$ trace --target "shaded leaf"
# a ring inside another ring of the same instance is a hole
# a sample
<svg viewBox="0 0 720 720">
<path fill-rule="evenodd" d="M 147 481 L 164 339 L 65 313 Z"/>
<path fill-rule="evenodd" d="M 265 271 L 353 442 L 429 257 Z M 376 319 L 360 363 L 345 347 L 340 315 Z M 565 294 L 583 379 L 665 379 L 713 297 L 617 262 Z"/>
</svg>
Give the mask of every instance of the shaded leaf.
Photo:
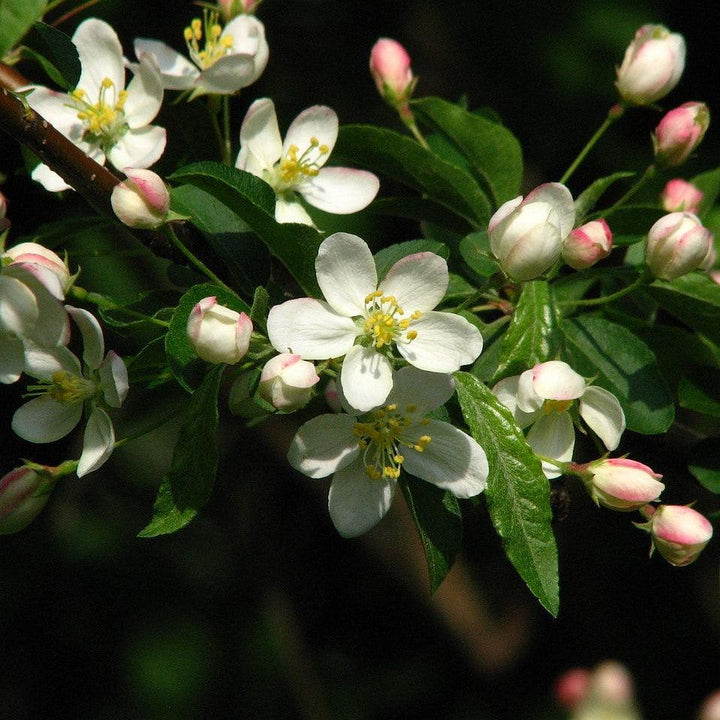
<svg viewBox="0 0 720 720">
<path fill-rule="evenodd" d="M 637 173 L 631 172 L 621 171 L 599 179 L 595 181 L 578 196 L 575 201 L 576 219 L 576 225 L 581 224 L 585 216 L 593 209 L 600 198 L 609 187 L 618 180 L 633 176 Z"/>
<path fill-rule="evenodd" d="M 417 239 L 394 244 L 377 252 L 374 256 L 376 266 L 379 280 L 382 280 L 389 270 L 396 262 L 405 257 L 414 254 L 424 252 L 431 252 L 447 260 L 450 254 L 449 250 L 445 244 L 429 239 Z"/>
<path fill-rule="evenodd" d="M 706 367 L 694 367 L 692 372 L 682 378 L 678 387 L 678 400 L 681 407 L 715 417 L 720 417 L 720 371 L 714 368 Z"/>
<path fill-rule="evenodd" d="M 490 256 L 489 241 L 488 235 L 486 231 L 478 231 L 465 236 L 460 242 L 459 249 L 463 259 L 471 270 L 479 276 L 485 278 L 489 278 L 500 270 L 498 263 Z"/>
<path fill-rule="evenodd" d="M 42 22 L 36 22 L 24 42 L 26 52 L 39 62 L 52 80 L 65 90 L 73 90 L 77 85 L 81 71 L 81 67 L 78 52 L 70 37 L 63 32 L 52 26 Z"/>
<path fill-rule="evenodd" d="M 47 4 L 47 0 L 0 0 L 0 60 L 4 57 L 23 37 L 33 23 L 42 17 Z"/>
<path fill-rule="evenodd" d="M 720 494 L 720 443 L 717 438 L 709 438 L 700 442 L 693 449 L 692 454 L 692 458 L 688 466 L 691 473 L 700 483 L 704 488 L 716 494 Z"/>
</svg>

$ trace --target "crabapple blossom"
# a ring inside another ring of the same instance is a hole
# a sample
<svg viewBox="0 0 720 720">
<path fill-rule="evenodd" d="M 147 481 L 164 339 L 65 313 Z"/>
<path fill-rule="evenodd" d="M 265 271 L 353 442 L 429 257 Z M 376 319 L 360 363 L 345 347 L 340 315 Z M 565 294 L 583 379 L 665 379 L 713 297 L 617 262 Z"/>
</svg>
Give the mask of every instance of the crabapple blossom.
<svg viewBox="0 0 720 720">
<path fill-rule="evenodd" d="M 286 412 L 291 412 L 299 409 L 307 403 L 311 396 L 313 387 L 320 379 L 312 363 L 301 359 L 301 355 L 286 353 L 281 353 L 268 361 L 264 366 L 260 377 L 259 392 L 260 396 L 279 410 Z"/>
<path fill-rule="evenodd" d="M 537 187 L 525 197 L 519 196 L 503 204 L 490 219 L 488 229 L 491 250 L 508 276 L 514 280 L 522 282 L 536 278 L 552 266 L 561 254 L 563 243 L 573 228 L 575 220 L 575 209 L 570 191 L 561 183 L 546 183 Z"/>
<path fill-rule="evenodd" d="M 636 523 L 637 527 L 650 532 L 653 546 L 672 566 L 683 566 L 693 563 L 713 535 L 713 528 L 710 522 L 700 513 L 688 506 L 670 505 L 660 505 L 656 508 L 648 505 L 641 510 L 648 519 L 647 523 Z"/>
<path fill-rule="evenodd" d="M 247 353 L 253 328 L 252 322 L 246 313 L 235 311 L 218 303 L 215 295 L 203 299 L 194 306 L 187 320 L 187 334 L 190 342 L 198 356 L 208 362 L 234 364 L 240 361 Z"/>
<path fill-rule="evenodd" d="M 564 262 L 574 269 L 579 270 L 587 269 L 600 260 L 608 256 L 612 248 L 612 233 L 605 219 L 597 219 L 572 230 L 563 243 L 562 254 Z"/>
<path fill-rule="evenodd" d="M 5 474 L 0 480 L 0 535 L 15 533 L 23 529 L 32 522 L 42 510 L 48 501 L 54 482 L 51 474 L 44 475 L 27 466 L 21 466 Z"/>
<path fill-rule="evenodd" d="M 410 66 L 411 60 L 404 46 L 395 40 L 388 38 L 380 38 L 375 44 L 371 51 L 369 64 L 371 73 L 379 93 L 388 103 L 394 107 L 405 104 L 410 98 L 417 82 Z"/>
<path fill-rule="evenodd" d="M 330 516 L 339 533 L 345 537 L 356 537 L 373 527 L 388 512 L 402 470 L 450 492 L 458 498 L 467 498 L 477 495 L 485 489 L 488 471 L 486 454 L 476 441 L 450 424 L 425 417 L 428 413 L 444 404 L 455 391 L 451 375 L 425 372 L 412 367 L 404 367 L 395 374 L 393 388 L 383 405 L 362 416 L 346 406 L 346 413 L 319 415 L 302 425 L 291 443 L 288 458 L 293 467 L 311 478 L 323 478 L 333 474 L 328 501 Z"/>
<path fill-rule="evenodd" d="M 54 252 L 37 243 L 31 242 L 24 242 L 6 249 L 0 256 L 0 261 L 10 274 L 14 273 L 18 270 L 22 270 L 33 275 L 57 300 L 63 300 L 74 279 L 70 274 L 67 264 Z"/>
<path fill-rule="evenodd" d="M 155 163 L 163 153 L 166 142 L 165 129 L 150 124 L 159 111 L 163 97 L 161 79 L 155 60 L 145 55 L 134 69 L 135 75 L 126 89 L 123 53 L 118 37 L 110 25 L 96 18 L 90 18 L 79 25 L 72 39 L 78 51 L 82 70 L 76 89 L 69 94 L 60 93 L 41 86 L 32 86 L 32 92 L 26 97 L 29 105 L 96 162 L 104 165 L 106 158 L 117 170 L 129 167 L 146 168 Z M 60 191 L 70 188 L 63 179 L 47 166 L 41 163 L 32 173 L 32 177 L 50 191 Z"/>
<path fill-rule="evenodd" d="M 662 119 L 658 125 L 653 136 L 653 142 L 656 162 L 663 167 L 670 167 L 682 164 L 701 142 L 709 126 L 710 114 L 706 104 L 699 102 L 688 102 L 668 112 Z"/>
<path fill-rule="evenodd" d="M 586 384 L 586 380 L 564 362 L 553 360 L 538 364 L 520 375 L 503 379 L 493 387 L 493 392 L 498 398 L 513 414 L 515 420 L 521 428 L 530 427 L 527 437 L 527 442 L 536 454 L 562 462 L 571 461 L 575 438 L 572 416 L 569 411 L 577 400 L 579 415 L 596 434 L 608 450 L 614 450 L 618 445 L 625 426 L 624 413 L 616 397 L 603 388 Z M 548 478 L 558 477 L 562 472 L 553 464 L 543 461 L 543 471 Z"/>
<path fill-rule="evenodd" d="M 617 72 L 616 86 L 621 97 L 625 102 L 636 105 L 650 105 L 666 95 L 675 87 L 684 69 L 686 49 L 683 36 L 676 33 L 670 33 L 668 29 L 661 25 L 646 24 L 639 28 L 626 51 L 621 65 Z"/>
<path fill-rule="evenodd" d="M 66 306 L 67 311 L 79 328 L 83 339 L 83 363 L 66 347 L 51 348 L 27 347 L 25 353 L 25 371 L 39 380 L 39 384 L 29 387 L 32 398 L 18 409 L 13 416 L 12 428 L 21 438 L 34 443 L 49 443 L 64 437 L 78 424 L 87 408 L 88 418 L 83 440 L 83 450 L 78 462 L 77 473 L 79 477 L 98 469 L 108 459 L 114 448 L 115 436 L 113 425 L 103 405 L 118 409 L 122 405 L 128 390 L 128 377 L 125 363 L 113 350 L 104 355 L 104 342 L 101 327 L 93 315 L 83 309 Z"/>
<path fill-rule="evenodd" d="M 712 246 L 712 233 L 704 227 L 698 217 L 688 212 L 674 212 L 660 218 L 649 230 L 647 239 L 645 260 L 654 276 L 666 280 L 672 280 L 700 267 Z"/>
<path fill-rule="evenodd" d="M 331 108 L 319 105 L 310 107 L 299 114 L 291 124 L 283 141 L 280 134 L 273 100 L 262 98 L 255 101 L 248 110 L 240 130 L 240 149 L 235 166 L 265 180 L 273 189 L 276 195 L 275 219 L 283 224 L 292 222 L 313 225 L 313 221 L 297 199 L 298 194 L 309 204 L 328 213 L 347 214 L 356 212 L 366 207 L 375 197 L 379 188 L 379 179 L 371 172 L 343 167 L 324 167 L 336 142 L 338 131 L 338 117 Z"/>
<path fill-rule="evenodd" d="M 326 301 L 307 298 L 289 300 L 270 309 L 267 326 L 270 342 L 277 351 L 295 353 L 308 360 L 319 360 L 345 356 L 340 376 L 342 392 L 352 408 L 365 412 L 384 403 L 392 386 L 392 364 L 389 356 L 393 343 L 406 362 L 420 369 L 437 373 L 450 373 L 475 360 L 481 352 L 483 341 L 478 329 L 462 316 L 432 310 L 445 295 L 449 280 L 447 264 L 444 259 L 430 252 L 417 253 L 400 259 L 379 283 L 372 253 L 362 238 L 345 233 L 334 233 L 320 245 L 315 264 L 318 282 Z"/>
<path fill-rule="evenodd" d="M 667 182 L 661 194 L 661 202 L 664 209 L 668 212 L 684 211 L 695 214 L 698 212 L 700 204 L 704 197 L 704 193 L 691 183 L 680 178 L 676 178 Z"/>
<path fill-rule="evenodd" d="M 265 69 L 269 56 L 269 49 L 265 36 L 264 25 L 254 16 L 244 14 L 236 15 L 223 29 L 219 23 L 218 11 L 205 10 L 203 19 L 195 18 L 183 32 L 190 60 L 161 41 L 138 37 L 134 42 L 135 53 L 140 62 L 148 55 L 153 57 L 159 68 L 163 89 L 191 91 L 191 99 L 204 94 L 232 94 L 256 81 Z"/>
<path fill-rule="evenodd" d="M 125 168 L 127 179 L 114 187 L 111 196 L 111 205 L 117 217 L 127 226 L 136 228 L 155 229 L 164 223 L 168 214 L 170 203 L 170 195 L 164 182 L 157 174 L 149 170 Z"/>
</svg>

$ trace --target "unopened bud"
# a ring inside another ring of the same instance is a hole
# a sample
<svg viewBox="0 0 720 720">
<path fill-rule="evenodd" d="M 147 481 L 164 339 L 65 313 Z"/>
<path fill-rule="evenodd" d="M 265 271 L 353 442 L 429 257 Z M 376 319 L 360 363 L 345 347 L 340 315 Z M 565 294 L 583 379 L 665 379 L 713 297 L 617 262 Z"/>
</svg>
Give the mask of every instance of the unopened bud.
<svg viewBox="0 0 720 720">
<path fill-rule="evenodd" d="M 132 228 L 145 229 L 153 229 L 158 227 L 166 221 L 169 209 L 170 199 L 169 193 L 165 184 L 160 176 L 150 170 L 125 168 L 127 179 L 115 186 L 110 197 L 113 210 L 122 223 Z"/>
<path fill-rule="evenodd" d="M 645 260 L 654 276 L 666 280 L 672 280 L 699 268 L 706 257 L 712 242 L 712 234 L 694 214 L 686 212 L 674 212 L 660 218 L 650 229 L 647 239 Z"/>
<path fill-rule="evenodd" d="M 577 471 L 581 472 L 583 480 L 590 495 L 597 504 L 612 510 L 625 511 L 637 510 L 649 503 L 657 500 L 664 488 L 664 484 L 660 482 L 661 476 L 644 464 L 625 458 L 603 458 L 581 466 L 576 466 Z"/>
<path fill-rule="evenodd" d="M 713 535 L 713 529 L 711 523 L 700 513 L 688 506 L 666 505 L 661 505 L 656 508 L 643 508 L 644 515 L 649 516 L 648 522 L 636 526 L 651 532 L 653 547 L 671 564 L 675 566 L 683 566 L 694 562 Z"/>
<path fill-rule="evenodd" d="M 380 95 L 390 104 L 395 107 L 406 104 L 411 96 L 417 81 L 413 74 L 411 67 L 411 59 L 405 48 L 398 42 L 389 38 L 381 38 L 376 42 L 371 51 L 370 58 L 370 70 Z"/>
<path fill-rule="evenodd" d="M 710 116 L 707 104 L 699 102 L 688 102 L 668 112 L 662 119 L 658 125 L 653 136 L 654 151 L 657 164 L 663 167 L 677 166 L 683 163 L 703 139 L 709 125 Z"/>
<path fill-rule="evenodd" d="M 698 720 L 720 720 L 720 690 L 716 690 L 705 699 L 699 711 Z"/>
<path fill-rule="evenodd" d="M 320 379 L 316 372 L 313 363 L 303 360 L 300 355 L 287 353 L 283 353 L 270 359 L 263 368 L 260 380 L 259 391 L 260 396 L 279 410 L 286 412 L 291 412 L 299 409 L 305 405 L 312 395 L 312 388 Z"/>
<path fill-rule="evenodd" d="M 58 300 L 64 300 L 67 291 L 72 283 L 72 278 L 65 262 L 54 252 L 37 243 L 31 242 L 24 242 L 7 249 L 1 256 L 2 265 L 9 269 L 10 275 L 18 271 L 20 280 L 26 272 L 39 282 Z"/>
<path fill-rule="evenodd" d="M 608 256 L 612 248 L 612 232 L 604 219 L 599 219 L 587 223 L 577 228 L 573 229 L 563 243 L 562 256 L 566 264 L 577 270 L 587 269 L 600 260 Z"/>
<path fill-rule="evenodd" d="M 567 709 L 571 709 L 575 707 L 586 697 L 589 687 L 591 675 L 590 671 L 585 668 L 575 668 L 567 671 L 557 679 L 554 685 L 554 694 L 556 701 Z"/>
<path fill-rule="evenodd" d="M 691 213 L 696 214 L 704 197 L 704 193 L 691 183 L 680 178 L 669 180 L 662 192 L 661 197 L 662 206 L 668 212 L 685 211 Z"/>
<path fill-rule="evenodd" d="M 226 22 L 241 14 L 254 14 L 257 8 L 260 4 L 262 0 L 217 0 L 217 6 Z"/>
<path fill-rule="evenodd" d="M 244 312 L 240 313 L 217 303 L 217 299 L 213 296 L 205 298 L 196 304 L 189 316 L 187 324 L 187 332 L 190 342 L 198 356 L 207 362 L 234 364 L 240 361 L 247 353 L 253 328 L 251 320 Z"/>
<path fill-rule="evenodd" d="M 54 481 L 50 475 L 46 476 L 27 466 L 21 466 L 11 471 L 0 479 L 0 534 L 12 534 L 25 528 L 41 512 L 48 500 Z"/>
</svg>

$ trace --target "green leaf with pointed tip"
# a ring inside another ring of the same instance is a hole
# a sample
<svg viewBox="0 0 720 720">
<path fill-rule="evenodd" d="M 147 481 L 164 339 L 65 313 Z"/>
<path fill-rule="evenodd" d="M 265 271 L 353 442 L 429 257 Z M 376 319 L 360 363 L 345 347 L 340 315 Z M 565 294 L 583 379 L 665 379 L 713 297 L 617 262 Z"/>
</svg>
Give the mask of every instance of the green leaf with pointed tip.
<svg viewBox="0 0 720 720">
<path fill-rule="evenodd" d="M 705 488 L 711 492 L 716 494 L 720 494 L 720 444 L 716 438 L 708 438 L 695 445 L 692 452 L 692 459 L 688 465 L 690 472 L 700 483 Z"/>
<path fill-rule="evenodd" d="M 46 8 L 47 0 L 0 0 L 0 60 L 21 40 L 32 24 L 42 16 Z"/>
<path fill-rule="evenodd" d="M 481 381 L 469 373 L 457 372 L 455 376 L 457 394 L 464 417 L 473 437 L 485 449 L 489 466 L 488 484 L 485 492 L 489 512 L 495 528 L 502 540 L 506 554 L 522 578 L 547 611 L 556 616 L 559 609 L 558 562 L 557 548 L 551 526 L 550 486 L 542 471 L 540 462 L 532 451 L 510 413 Z"/>
<path fill-rule="evenodd" d="M 599 179 L 594 182 L 579 195 L 575 200 L 576 220 L 576 224 L 581 224 L 585 216 L 593 209 L 600 198 L 609 187 L 617 181 L 635 175 L 634 172 L 621 171 Z"/>
<path fill-rule="evenodd" d="M 207 374 L 199 387 L 193 394 L 189 405 L 188 416 L 180 431 L 169 471 L 162 481 L 154 506 L 152 521 L 137 535 L 141 537 L 152 537 L 175 532 L 188 524 L 206 504 L 212 492 L 218 459 L 217 440 L 218 413 L 217 406 L 218 391 L 224 367 L 218 364 Z"/>
<path fill-rule="evenodd" d="M 436 591 L 450 570 L 461 546 L 462 534 L 462 521 L 460 509 L 457 499 L 449 492 L 411 476 L 406 476 L 401 482 L 401 487 L 416 526 L 425 554 L 428 567 L 431 594 Z"/>
<path fill-rule="evenodd" d="M 77 85 L 81 71 L 81 67 L 77 49 L 68 35 L 52 26 L 41 22 L 36 22 L 24 42 L 26 52 L 32 55 L 41 65 L 51 79 L 65 90 L 73 90 Z"/>
</svg>

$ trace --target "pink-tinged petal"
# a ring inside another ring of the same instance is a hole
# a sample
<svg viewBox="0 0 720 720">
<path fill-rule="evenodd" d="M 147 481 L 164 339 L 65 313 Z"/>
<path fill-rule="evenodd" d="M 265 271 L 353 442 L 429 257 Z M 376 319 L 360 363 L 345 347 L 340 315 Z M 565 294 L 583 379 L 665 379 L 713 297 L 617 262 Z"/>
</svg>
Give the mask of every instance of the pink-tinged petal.
<svg viewBox="0 0 720 720">
<path fill-rule="evenodd" d="M 443 489 L 448 490 L 459 498 L 469 498 L 481 493 L 486 487 L 488 472 L 488 464 L 486 454 L 476 441 L 448 423 L 430 419 L 427 425 L 421 425 L 411 428 L 408 435 L 414 435 L 416 440 L 425 434 L 431 438 L 423 452 L 408 449 L 405 454 L 404 468 L 410 473 Z"/>
<path fill-rule="evenodd" d="M 282 142 L 273 101 L 268 98 L 262 98 L 253 102 L 247 112 L 241 126 L 240 135 L 240 150 L 235 166 L 262 178 L 264 171 L 270 171 L 281 156 L 282 148 Z"/>
<path fill-rule="evenodd" d="M 284 383 L 294 388 L 305 389 L 312 387 L 319 382 L 320 378 L 317 374 L 313 364 L 300 359 L 300 356 L 293 355 L 297 360 L 285 366 L 282 377 Z"/>
<path fill-rule="evenodd" d="M 12 420 L 12 429 L 19 436 L 25 440 L 35 443 L 47 443 L 56 441 L 70 433 L 80 420 L 82 415 L 83 403 L 65 404 L 55 401 L 46 394 L 32 399 L 20 407 L 15 413 Z"/>
<path fill-rule="evenodd" d="M 414 417 L 420 420 L 428 413 L 444 405 L 454 393 L 455 386 L 452 376 L 448 374 L 427 372 L 408 366 L 400 369 L 393 375 L 393 387 L 387 398 L 387 403 L 396 404 L 402 411 L 409 405 L 415 405 Z"/>
<path fill-rule="evenodd" d="M 362 464 L 359 461 L 334 474 L 328 497 L 328 506 L 331 520 L 341 536 L 348 538 L 356 537 L 368 531 L 382 519 L 390 508 L 397 485 L 397 480 L 386 479 L 370 480 Z"/>
<path fill-rule="evenodd" d="M 153 54 L 161 74 L 164 88 L 171 90 L 184 90 L 193 87 L 195 79 L 199 76 L 199 71 L 194 64 L 182 55 L 164 43 L 156 40 L 141 38 L 137 38 L 134 42 L 135 55 L 140 60 L 144 54 Z"/>
<path fill-rule="evenodd" d="M 317 176 L 295 187 L 296 191 L 301 194 L 309 204 L 328 213 L 341 214 L 348 214 L 357 212 L 368 206 L 374 199 L 379 189 L 379 180 L 374 174 L 367 171 L 341 167 L 326 167 L 321 169 Z"/>
<path fill-rule="evenodd" d="M 341 232 L 337 232 L 325 239 L 319 248 L 315 263 L 318 283 L 328 304 L 338 313 L 350 317 L 365 315 L 365 298 L 377 288 L 377 275 L 373 256 L 367 244 L 357 236 Z"/>
<path fill-rule="evenodd" d="M 292 145 L 299 148 L 301 152 L 310 146 L 312 138 L 317 138 L 320 146 L 325 145 L 328 149 L 328 153 L 320 156 L 318 160 L 318 165 L 323 165 L 326 161 L 336 142 L 338 131 L 338 119 L 336 113 L 329 107 L 317 105 L 306 109 L 297 116 L 288 129 L 282 148 L 282 156 L 285 156 Z"/>
<path fill-rule="evenodd" d="M 363 413 L 384 404 L 393 386 L 393 377 L 391 365 L 387 358 L 373 349 L 360 346 L 353 346 L 348 352 L 343 362 L 340 378 L 343 394 L 348 404 L 358 412 Z"/>
<path fill-rule="evenodd" d="M 490 219 L 488 227 L 488 233 L 490 233 L 506 218 L 513 213 L 513 211 L 523 202 L 523 196 L 517 196 L 517 197 L 502 204 Z M 495 253 L 494 248 L 493 251 Z"/>
<path fill-rule="evenodd" d="M 598 436 L 609 451 L 616 449 L 619 444 L 626 425 L 624 413 L 617 398 L 611 393 L 603 388 L 596 386 L 590 386 L 585 391 L 579 403 L 579 411 L 582 418 L 587 424 Z"/>
<path fill-rule="evenodd" d="M 129 127 L 133 129 L 145 127 L 155 118 L 160 109 L 163 99 L 163 88 L 161 76 L 153 55 L 148 55 L 141 58 L 136 72 L 127 89 L 127 97 L 124 107 L 125 117 Z"/>
<path fill-rule="evenodd" d="M 38 318 L 38 309 L 37 302 L 33 293 L 24 283 L 17 279 L 3 274 L 0 278 L 0 330 L 23 337 L 31 331 Z"/>
<path fill-rule="evenodd" d="M 410 324 L 410 330 L 418 333 L 412 341 L 401 339 L 396 340 L 396 346 L 400 354 L 410 363 L 420 369 L 437 373 L 451 373 L 459 370 L 461 366 L 474 362 L 482 351 L 483 339 L 478 329 L 463 317 L 455 314 L 431 311 L 422 314 L 420 318 Z"/>
<path fill-rule="evenodd" d="M 32 91 L 27 97 L 28 105 L 63 135 L 74 142 L 81 140 L 84 130 L 83 124 L 77 116 L 78 110 L 71 105 L 67 94 L 57 92 L 41 86 L 32 87 Z"/>
<path fill-rule="evenodd" d="M 323 478 L 345 467 L 358 457 L 360 450 L 357 438 L 352 431 L 356 421 L 354 417 L 344 414 L 325 414 L 313 418 L 301 426 L 292 441 L 288 453 L 288 461 L 293 468 L 312 478 Z"/>
<path fill-rule="evenodd" d="M 163 154 L 166 143 L 166 130 L 158 126 L 150 125 L 139 129 L 131 129 L 108 150 L 108 158 L 114 167 L 121 170 L 128 167 L 145 169 L 154 164 Z"/>
<path fill-rule="evenodd" d="M 390 269 L 379 285 L 384 295 L 393 296 L 405 312 L 406 317 L 416 310 L 424 312 L 433 309 L 443 298 L 447 290 L 449 279 L 447 264 L 443 258 L 431 252 L 421 252 L 404 257 L 395 263 Z"/>
<path fill-rule="evenodd" d="M 533 381 L 534 371 L 531 369 L 524 372 L 518 377 L 517 396 L 516 400 L 518 408 L 525 413 L 530 414 L 534 413 L 539 410 L 545 400 L 536 393 Z"/>
<path fill-rule="evenodd" d="M 32 278 L 44 286 L 51 295 L 58 301 L 63 301 L 65 297 L 65 288 L 55 269 L 35 262 L 34 261 L 15 261 L 5 268 L 4 275 L 7 277 L 14 277 L 18 279 L 22 282 L 26 282 L 28 278 Z"/>
<path fill-rule="evenodd" d="M 115 443 L 115 435 L 112 423 L 106 412 L 98 407 L 94 407 L 86 425 L 83 440 L 83 448 L 76 472 L 77 476 L 81 477 L 100 468 L 108 459 L 113 451 Z"/>
<path fill-rule="evenodd" d="M 544 202 L 550 204 L 558 214 L 561 237 L 564 239 L 574 227 L 576 214 L 573 199 L 569 190 L 566 186 L 559 183 L 552 182 L 543 184 L 537 187 L 528 194 L 524 199 L 523 204 L 539 202 Z"/>
<path fill-rule="evenodd" d="M 120 408 L 127 394 L 129 387 L 127 367 L 122 359 L 113 351 L 109 351 L 98 370 L 100 381 L 103 391 L 103 396 L 105 401 L 110 407 Z"/>
<path fill-rule="evenodd" d="M 32 179 L 41 184 L 44 188 L 50 192 L 60 192 L 73 188 L 63 180 L 61 176 L 56 173 L 46 165 L 41 163 L 35 167 L 31 174 Z"/>
<path fill-rule="evenodd" d="M 64 371 L 79 378 L 82 374 L 81 365 L 77 357 L 65 347 L 43 348 L 30 342 L 25 342 L 25 372 L 38 379 L 50 382 L 54 373 Z"/>
<path fill-rule="evenodd" d="M 19 378 L 23 371 L 24 363 L 24 349 L 22 341 L 9 335 L 4 335 L 0 334 L 0 383 L 5 384 L 15 383 Z"/>
<path fill-rule="evenodd" d="M 571 400 L 581 397 L 585 391 L 586 387 L 585 379 L 573 370 L 565 363 L 561 361 L 550 361 L 538 364 L 532 369 L 534 390 L 540 398 L 554 400 Z"/>
<path fill-rule="evenodd" d="M 90 18 L 79 25 L 72 38 L 73 42 L 77 48 L 81 65 L 81 75 L 78 82 L 78 87 L 84 90 L 88 94 L 90 102 L 97 102 L 103 81 L 107 78 L 112 82 L 116 93 L 125 88 L 125 70 L 123 62 L 123 51 L 117 35 L 111 26 L 105 22 L 94 18 Z"/>
<path fill-rule="evenodd" d="M 232 94 L 251 83 L 255 72 L 255 65 L 252 57 L 242 54 L 233 54 L 222 57 L 211 66 L 201 72 L 195 83 L 197 89 L 202 93 L 223 94 Z"/>
<path fill-rule="evenodd" d="M 304 359 L 313 360 L 326 359 L 345 355 L 352 346 L 359 331 L 351 319 L 340 315 L 333 311 L 327 303 L 309 298 L 302 298 L 288 301 L 272 308 L 269 312 L 267 326 L 270 342 L 277 351 L 283 353 L 289 352 L 301 355 Z"/>
<path fill-rule="evenodd" d="M 281 196 L 277 196 L 275 211 L 275 218 L 278 223 L 293 223 L 307 225 L 315 227 L 313 220 L 297 199 L 294 193 L 288 192 Z"/>
<path fill-rule="evenodd" d="M 526 439 L 533 451 L 537 454 L 563 462 L 569 462 L 572 458 L 575 438 L 572 420 L 568 412 L 557 413 L 553 412 L 547 415 L 541 415 L 531 428 Z M 545 475 L 549 480 L 562 474 L 553 464 L 542 462 L 542 468 Z"/>
<path fill-rule="evenodd" d="M 538 418 L 539 408 L 532 412 L 525 412 L 519 408 L 518 404 L 519 386 L 520 376 L 511 376 L 500 381 L 491 389 L 498 399 L 512 414 L 515 421 L 522 430 L 532 424 Z"/>
<path fill-rule="evenodd" d="M 97 370 L 100 366 L 103 360 L 104 352 L 104 342 L 102 330 L 100 325 L 96 318 L 90 313 L 83 309 L 70 306 L 66 306 L 67 311 L 79 328 L 83 339 L 83 359 L 86 365 L 93 370 Z"/>
</svg>

